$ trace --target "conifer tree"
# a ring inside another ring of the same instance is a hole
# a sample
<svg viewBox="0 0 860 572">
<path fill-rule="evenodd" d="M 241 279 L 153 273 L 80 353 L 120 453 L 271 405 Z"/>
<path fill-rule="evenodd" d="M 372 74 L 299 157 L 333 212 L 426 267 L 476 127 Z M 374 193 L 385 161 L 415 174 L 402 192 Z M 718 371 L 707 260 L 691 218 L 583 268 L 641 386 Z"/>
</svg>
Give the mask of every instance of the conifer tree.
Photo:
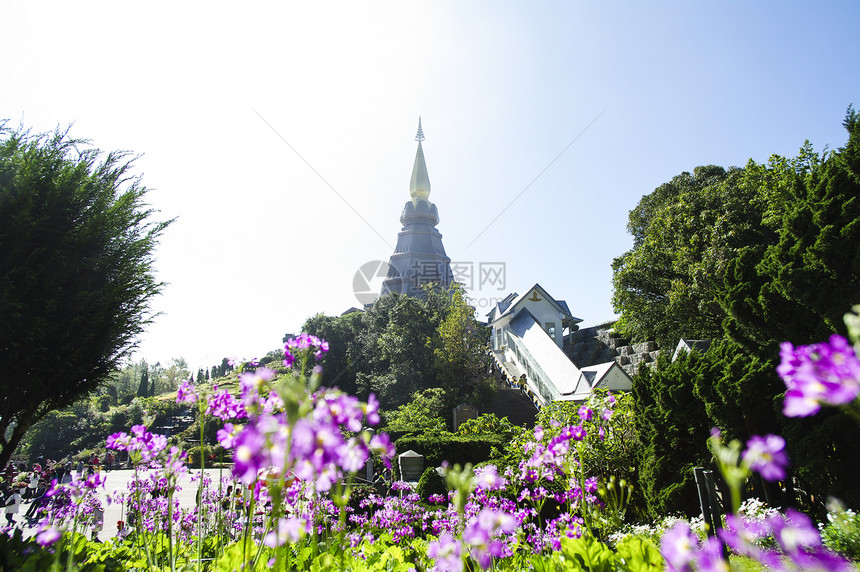
<svg viewBox="0 0 860 572">
<path fill-rule="evenodd" d="M 144 369 L 141 375 L 141 379 L 139 387 L 137 392 L 137 396 L 141 397 L 145 397 L 149 396 L 150 392 L 149 379 L 149 375 L 148 368 L 144 368 Z"/>
<path fill-rule="evenodd" d="M 138 337 L 152 318 L 148 305 L 163 285 L 155 279 L 153 253 L 161 233 L 170 222 L 152 222 L 153 211 L 143 202 L 146 191 L 124 152 L 103 154 L 85 141 L 75 140 L 62 130 L 43 135 L 32 135 L 24 129 L 10 130 L 0 121 L 0 321 L 0 392 L 4 397 L 0 406 L 0 466 L 5 466 L 27 429 L 53 410 L 64 408 L 103 384 L 135 346 Z"/>
</svg>

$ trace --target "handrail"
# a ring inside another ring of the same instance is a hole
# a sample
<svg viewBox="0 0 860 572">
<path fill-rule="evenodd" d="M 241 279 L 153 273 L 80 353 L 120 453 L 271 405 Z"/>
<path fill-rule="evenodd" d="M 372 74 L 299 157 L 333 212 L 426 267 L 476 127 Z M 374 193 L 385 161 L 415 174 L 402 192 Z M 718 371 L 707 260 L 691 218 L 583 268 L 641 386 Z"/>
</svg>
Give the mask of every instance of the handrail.
<svg viewBox="0 0 860 572">
<path fill-rule="evenodd" d="M 543 401 L 542 406 L 561 398 L 561 394 L 525 346 L 519 339 L 506 330 L 505 333 L 510 346 L 514 348 L 518 357 L 526 366 L 526 374 L 527 380 L 532 381 L 536 387 L 537 393 Z"/>
</svg>

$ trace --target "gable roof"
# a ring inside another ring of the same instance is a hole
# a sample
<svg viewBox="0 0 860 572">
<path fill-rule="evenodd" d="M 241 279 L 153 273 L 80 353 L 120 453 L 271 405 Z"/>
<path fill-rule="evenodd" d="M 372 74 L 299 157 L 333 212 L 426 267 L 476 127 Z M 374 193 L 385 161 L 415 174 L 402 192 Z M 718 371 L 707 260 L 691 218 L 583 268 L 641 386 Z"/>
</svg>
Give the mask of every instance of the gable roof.
<svg viewBox="0 0 860 572">
<path fill-rule="evenodd" d="M 711 343 L 711 339 L 697 340 L 681 338 L 672 356 L 672 361 L 675 361 L 681 352 L 684 351 L 688 352 L 695 351 L 702 353 L 706 352 L 710 347 Z"/>
<path fill-rule="evenodd" d="M 488 321 L 491 322 L 500 316 L 511 304 L 513 300 L 517 298 L 518 294 L 515 292 L 509 294 L 495 305 L 486 315 L 488 317 Z"/>
<path fill-rule="evenodd" d="M 488 314 L 489 322 L 493 322 L 506 316 L 516 314 L 524 301 L 530 299 L 526 297 L 536 290 L 544 297 L 542 299 L 547 301 L 563 316 L 562 321 L 572 321 L 573 324 L 581 322 L 582 320 L 571 315 L 569 308 L 563 300 L 560 302 L 554 299 L 539 283 L 535 283 L 532 287 L 527 290 L 521 296 L 514 293 L 510 294 L 504 299 Z"/>
</svg>

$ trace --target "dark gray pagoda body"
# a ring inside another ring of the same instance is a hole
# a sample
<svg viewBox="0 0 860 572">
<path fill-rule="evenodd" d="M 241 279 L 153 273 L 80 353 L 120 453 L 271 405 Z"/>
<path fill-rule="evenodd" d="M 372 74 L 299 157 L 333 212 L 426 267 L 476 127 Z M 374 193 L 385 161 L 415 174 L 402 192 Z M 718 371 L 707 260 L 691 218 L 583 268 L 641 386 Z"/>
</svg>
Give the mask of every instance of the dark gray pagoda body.
<svg viewBox="0 0 860 572">
<path fill-rule="evenodd" d="M 410 186 L 410 194 L 412 199 L 405 204 L 400 218 L 403 228 L 399 234 L 395 251 L 390 258 L 388 275 L 382 286 L 381 295 L 395 292 L 412 296 L 423 296 L 422 287 L 426 284 L 437 284 L 445 288 L 453 284 L 453 276 L 450 265 L 450 258 L 445 254 L 441 233 L 435 228 L 439 221 L 437 207 L 428 200 L 430 192 L 430 184 L 421 143 L 424 139 L 420 118 L 417 138 L 418 146 Z"/>
</svg>

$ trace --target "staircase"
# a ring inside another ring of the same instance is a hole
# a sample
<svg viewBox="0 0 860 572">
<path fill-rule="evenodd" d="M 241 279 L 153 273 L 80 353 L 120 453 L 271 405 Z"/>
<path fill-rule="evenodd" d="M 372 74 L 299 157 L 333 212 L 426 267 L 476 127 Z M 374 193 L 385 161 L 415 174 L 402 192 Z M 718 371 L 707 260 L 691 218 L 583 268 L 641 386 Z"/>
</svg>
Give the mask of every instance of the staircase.
<svg viewBox="0 0 860 572">
<path fill-rule="evenodd" d="M 495 367 L 497 383 L 497 392 L 495 398 L 487 405 L 480 408 L 480 413 L 492 413 L 500 418 L 507 417 L 509 422 L 514 425 L 526 427 L 534 427 L 536 416 L 538 410 L 531 398 L 524 394 L 518 386 L 519 379 L 522 374 L 514 363 L 503 361 L 503 353 L 494 349 L 491 353 Z"/>
<path fill-rule="evenodd" d="M 507 417 L 509 422 L 513 425 L 532 428 L 535 424 L 535 421 L 538 410 L 529 397 L 525 396 L 518 388 L 510 388 L 506 386 L 499 388 L 493 401 L 486 406 L 480 408 L 480 413 L 492 413 L 500 418 Z"/>
</svg>

